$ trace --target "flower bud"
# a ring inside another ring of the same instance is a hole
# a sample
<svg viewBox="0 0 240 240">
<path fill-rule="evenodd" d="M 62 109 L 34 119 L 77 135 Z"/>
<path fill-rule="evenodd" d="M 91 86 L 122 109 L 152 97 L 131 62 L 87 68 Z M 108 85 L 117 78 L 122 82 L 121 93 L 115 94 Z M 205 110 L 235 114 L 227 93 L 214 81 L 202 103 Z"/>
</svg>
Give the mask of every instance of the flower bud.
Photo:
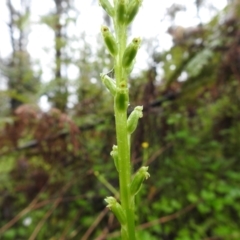
<svg viewBox="0 0 240 240">
<path fill-rule="evenodd" d="M 141 42 L 140 38 L 134 38 L 130 44 L 129 44 L 125 50 L 125 51 L 123 55 L 122 64 L 124 68 L 129 68 L 131 65 L 136 56 L 137 52 Z"/>
<path fill-rule="evenodd" d="M 129 3 L 126 15 L 126 23 L 127 25 L 131 23 L 137 14 L 140 6 L 142 2 L 142 0 L 133 0 Z"/>
<path fill-rule="evenodd" d="M 108 197 L 104 199 L 106 200 L 105 201 L 109 204 L 107 206 L 114 214 L 120 223 L 122 225 L 126 225 L 126 218 L 125 213 L 122 207 L 117 201 L 114 197 Z"/>
<path fill-rule="evenodd" d="M 116 8 L 117 19 L 118 23 L 123 24 L 125 23 L 126 15 L 126 0 L 118 0 L 118 2 Z"/>
<path fill-rule="evenodd" d="M 135 58 L 130 65 L 129 67 L 125 68 L 125 72 L 127 76 L 132 72 L 135 62 Z"/>
<path fill-rule="evenodd" d="M 107 13 L 109 16 L 114 16 L 114 9 L 110 2 L 107 0 L 99 0 L 99 3 L 102 7 Z"/>
<path fill-rule="evenodd" d="M 113 157 L 116 169 L 117 169 L 118 172 L 119 170 L 119 166 L 118 151 L 118 146 L 114 145 L 113 146 L 112 151 L 110 153 L 111 156 Z"/>
<path fill-rule="evenodd" d="M 139 191 L 141 187 L 142 183 L 145 180 L 143 179 L 147 179 L 151 176 L 150 175 L 148 172 L 148 167 L 144 167 L 144 166 L 140 168 L 133 178 L 133 179 L 130 186 L 130 191 L 132 196 L 136 195 Z"/>
<path fill-rule="evenodd" d="M 119 87 L 117 89 L 115 97 L 115 104 L 116 108 L 120 111 L 125 111 L 127 109 L 129 102 L 128 90 L 126 86 L 126 83 L 125 82 L 121 82 Z"/>
<path fill-rule="evenodd" d="M 113 96 L 115 96 L 116 92 L 116 84 L 114 80 L 115 79 L 110 78 L 108 75 L 104 74 L 100 74 L 101 79 L 103 83 Z"/>
<path fill-rule="evenodd" d="M 118 52 L 118 48 L 116 40 L 109 30 L 109 28 L 105 26 L 102 26 L 101 29 L 102 34 L 105 44 L 107 47 L 109 51 L 112 56 L 116 56 Z"/>
<path fill-rule="evenodd" d="M 143 106 L 137 106 L 131 113 L 128 118 L 127 123 L 127 129 L 129 134 L 133 133 L 135 130 L 137 126 L 139 118 L 142 118 L 143 116 L 143 112 L 142 114 L 143 108 Z"/>
</svg>

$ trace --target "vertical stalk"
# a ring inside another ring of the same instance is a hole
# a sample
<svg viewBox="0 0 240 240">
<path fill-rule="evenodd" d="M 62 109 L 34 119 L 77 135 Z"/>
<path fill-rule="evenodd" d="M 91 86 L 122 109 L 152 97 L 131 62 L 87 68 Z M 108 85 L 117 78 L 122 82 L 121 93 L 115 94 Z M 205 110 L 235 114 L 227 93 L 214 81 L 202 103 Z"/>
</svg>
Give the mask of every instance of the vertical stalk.
<svg viewBox="0 0 240 240">
<path fill-rule="evenodd" d="M 141 4 L 142 0 L 114 0 L 114 5 L 112 6 L 109 0 L 98 0 L 104 9 L 113 19 L 114 27 L 116 37 L 109 31 L 108 27 L 104 26 L 101 29 L 104 41 L 110 53 L 114 58 L 114 63 L 115 80 L 104 76 L 104 74 L 100 75 L 104 84 L 113 96 L 114 98 L 114 109 L 117 140 L 117 146 L 114 145 L 111 154 L 114 159 L 116 167 L 119 172 L 120 198 L 121 203 L 120 205 L 114 197 L 108 197 L 104 200 L 108 203 L 107 207 L 114 213 L 121 225 L 121 232 L 122 240 L 136 240 L 135 230 L 134 203 L 135 195 L 139 192 L 142 182 L 150 176 L 147 171 L 149 167 L 141 167 L 131 180 L 132 172 L 130 158 L 130 136 L 137 127 L 138 119 L 142 117 L 142 106 L 136 106 L 128 118 L 127 116 L 127 112 L 129 96 L 128 89 L 127 76 L 130 72 L 132 67 L 141 41 L 140 38 L 134 38 L 131 43 L 127 45 L 127 27 L 136 15 Z"/>
<path fill-rule="evenodd" d="M 131 174 L 130 151 L 130 147 L 128 139 L 127 124 L 127 107 L 123 111 L 119 111 L 119 110 L 116 106 L 116 100 L 115 98 L 114 107 L 115 118 L 117 141 L 118 148 L 119 166 L 119 172 L 120 194 L 120 198 L 122 206 L 125 209 L 127 221 L 127 229 L 129 240 L 135 240 L 135 233 L 134 212 L 134 206 L 131 202 L 130 189 L 129 187 L 131 182 Z M 116 79 L 117 87 L 119 87 L 120 82 L 124 81 L 127 85 L 127 81 L 124 77 L 122 64 L 122 60 L 123 54 L 126 48 L 127 30 L 125 25 L 121 25 L 116 30 L 117 40 L 119 44 L 119 51 L 116 57 L 115 71 L 116 75 Z"/>
<path fill-rule="evenodd" d="M 127 118 L 126 111 L 123 113 L 119 112 L 115 106 L 115 119 L 116 123 L 117 141 L 118 147 L 119 167 L 119 171 L 120 193 L 120 197 L 122 206 L 125 210 L 127 221 L 127 229 L 129 237 L 129 240 L 135 240 L 135 236 L 134 215 L 134 207 L 132 203 L 131 204 L 130 187 L 129 189 L 131 178 L 131 172 L 130 155 L 130 151 L 129 153 L 130 148 L 128 143 L 127 124 Z"/>
</svg>

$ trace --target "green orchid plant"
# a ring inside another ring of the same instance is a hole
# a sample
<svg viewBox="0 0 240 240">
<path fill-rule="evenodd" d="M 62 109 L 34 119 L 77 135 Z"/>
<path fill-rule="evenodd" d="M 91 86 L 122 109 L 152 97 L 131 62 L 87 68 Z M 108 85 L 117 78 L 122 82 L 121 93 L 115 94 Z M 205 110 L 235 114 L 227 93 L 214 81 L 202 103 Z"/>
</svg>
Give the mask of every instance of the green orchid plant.
<svg viewBox="0 0 240 240">
<path fill-rule="evenodd" d="M 137 106 L 128 117 L 127 112 L 129 104 L 128 76 L 132 70 L 139 47 L 141 43 L 141 38 L 135 38 L 127 45 L 127 30 L 137 14 L 142 3 L 142 0 L 113 0 L 113 4 L 107 0 L 99 0 L 100 4 L 113 21 L 114 29 L 114 33 L 111 32 L 107 26 L 102 26 L 101 31 L 105 45 L 112 56 L 114 60 L 114 79 L 106 74 L 100 74 L 101 80 L 113 97 L 114 101 L 114 110 L 117 141 L 117 145 L 114 145 L 110 154 L 114 161 L 117 170 L 119 174 L 120 196 L 120 202 L 115 198 L 111 196 L 105 198 L 108 207 L 114 214 L 118 220 L 121 226 L 121 234 L 122 240 L 136 240 L 135 219 L 135 197 L 139 191 L 143 181 L 149 177 L 148 169 L 147 165 L 142 167 L 133 175 L 130 157 L 130 139 L 131 135 L 135 130 L 137 126 L 139 118 L 143 117 L 143 106 Z"/>
</svg>

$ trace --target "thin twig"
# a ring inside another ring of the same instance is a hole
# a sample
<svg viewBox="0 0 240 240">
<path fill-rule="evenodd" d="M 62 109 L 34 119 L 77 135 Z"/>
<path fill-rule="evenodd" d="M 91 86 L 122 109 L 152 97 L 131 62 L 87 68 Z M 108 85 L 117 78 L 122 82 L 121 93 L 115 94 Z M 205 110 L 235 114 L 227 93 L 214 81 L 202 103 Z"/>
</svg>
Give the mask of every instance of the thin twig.
<svg viewBox="0 0 240 240">
<path fill-rule="evenodd" d="M 34 240 L 37 236 L 42 227 L 46 221 L 51 215 L 57 207 L 61 201 L 61 197 L 59 198 L 57 198 L 53 204 L 52 208 L 47 212 L 46 212 L 44 216 L 38 224 L 31 235 L 29 239 L 30 240 Z M 72 181 L 70 182 L 63 187 L 61 191 L 61 195 L 63 195 L 68 189 L 72 184 Z"/>
<path fill-rule="evenodd" d="M 69 230 L 74 223 L 79 219 L 81 212 L 82 214 L 82 210 L 81 208 L 75 216 L 65 228 L 59 239 L 60 240 L 64 240 L 66 239 L 66 235 L 67 235 Z"/>
<path fill-rule="evenodd" d="M 168 222 L 179 217 L 184 214 L 190 211 L 195 208 L 197 204 L 192 204 L 188 205 L 188 206 L 173 214 L 166 216 L 163 217 L 146 223 L 140 225 L 136 228 L 140 230 L 148 228 L 160 223 L 162 224 L 163 223 Z"/>
<path fill-rule="evenodd" d="M 100 233 L 100 237 L 99 235 L 95 240 L 103 240 L 107 239 L 107 235 L 109 234 L 109 227 L 111 227 L 112 223 L 113 225 L 114 219 L 115 218 L 113 213 L 111 213 L 110 215 L 109 213 L 108 225 L 108 226 L 107 226 L 103 229 L 101 235 Z"/>
<path fill-rule="evenodd" d="M 167 144 L 167 145 L 154 152 L 151 157 L 150 156 L 146 164 L 149 164 L 156 160 L 157 157 L 159 156 L 170 147 L 173 145 L 171 144 Z"/>
<path fill-rule="evenodd" d="M 32 208 L 32 210 L 35 210 L 47 205 L 52 203 L 58 199 L 60 199 L 61 202 L 73 201 L 79 199 L 83 199 L 83 196 L 85 195 L 78 195 L 80 196 L 71 197 L 73 196 L 69 197 L 65 197 L 63 198 L 61 197 L 49 199 L 36 203 Z"/>
<path fill-rule="evenodd" d="M 32 210 L 32 209 L 36 204 L 41 193 L 46 190 L 47 183 L 46 183 L 37 195 L 32 201 L 29 205 L 16 215 L 15 217 L 2 227 L 0 229 L 0 234 L 4 233 L 7 230 L 11 227 L 17 222 L 25 215 Z"/>
<path fill-rule="evenodd" d="M 98 224 L 99 224 L 106 214 L 107 214 L 108 210 L 106 207 L 105 209 L 101 211 L 101 212 L 92 224 L 85 233 L 81 239 L 82 240 L 88 240 L 89 237 L 92 233 Z"/>
<path fill-rule="evenodd" d="M 14 152 L 18 152 L 30 149 L 35 148 L 41 143 L 47 141 L 51 141 L 64 137 L 68 136 L 71 133 L 67 130 L 62 130 L 62 131 L 56 134 L 45 138 L 40 140 L 33 139 L 21 146 L 19 146 L 15 148 L 11 148 L 7 150 L 4 152 L 0 152 L 0 157 Z M 97 126 L 104 123 L 104 121 L 102 120 L 98 120 L 100 121 L 97 121 L 93 124 L 87 124 L 83 126 L 79 126 L 78 129 L 81 131 L 87 131 L 93 129 Z"/>
</svg>

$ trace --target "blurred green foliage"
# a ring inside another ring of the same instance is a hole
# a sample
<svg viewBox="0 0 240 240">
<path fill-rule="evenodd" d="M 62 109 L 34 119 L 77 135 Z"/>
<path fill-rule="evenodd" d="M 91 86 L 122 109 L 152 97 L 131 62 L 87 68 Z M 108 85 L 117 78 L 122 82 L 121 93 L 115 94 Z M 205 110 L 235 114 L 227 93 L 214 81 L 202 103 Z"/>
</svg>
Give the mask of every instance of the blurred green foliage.
<svg viewBox="0 0 240 240">
<path fill-rule="evenodd" d="M 132 159 L 137 170 L 143 162 L 148 162 L 151 176 L 141 189 L 140 196 L 137 200 L 139 215 L 137 220 L 139 240 L 189 240 L 221 240 L 240 239 L 240 150 L 240 85 L 239 44 L 240 40 L 239 15 L 234 15 L 232 19 L 227 18 L 222 22 L 222 16 L 227 16 L 232 7 L 239 9 L 238 5 L 230 5 L 208 23 L 202 26 L 197 42 L 194 34 L 180 42 L 176 42 L 170 50 L 164 53 L 154 53 L 153 61 L 154 65 L 130 80 L 131 90 L 131 103 L 130 108 L 140 104 L 144 105 L 144 116 L 133 136 Z M 77 87 L 78 101 L 74 107 L 65 112 L 54 109 L 45 113 L 30 105 L 20 106 L 13 115 L 1 117 L 0 140 L 0 238 L 6 240 L 19 239 L 83 239 L 119 239 L 118 223 L 106 209 L 103 200 L 106 196 L 112 194 L 106 184 L 93 173 L 97 170 L 114 187 L 118 190 L 118 180 L 114 165 L 109 154 L 115 141 L 114 122 L 111 100 L 99 81 L 95 83 L 91 82 L 91 78 L 97 78 L 102 68 L 111 69 L 109 62 L 101 60 L 106 55 L 100 47 L 94 61 L 93 53 L 86 40 L 80 60 L 76 64 L 80 70 Z M 156 80 L 155 68 L 163 66 L 162 82 Z M 180 78 L 185 73 L 185 80 Z"/>
</svg>

